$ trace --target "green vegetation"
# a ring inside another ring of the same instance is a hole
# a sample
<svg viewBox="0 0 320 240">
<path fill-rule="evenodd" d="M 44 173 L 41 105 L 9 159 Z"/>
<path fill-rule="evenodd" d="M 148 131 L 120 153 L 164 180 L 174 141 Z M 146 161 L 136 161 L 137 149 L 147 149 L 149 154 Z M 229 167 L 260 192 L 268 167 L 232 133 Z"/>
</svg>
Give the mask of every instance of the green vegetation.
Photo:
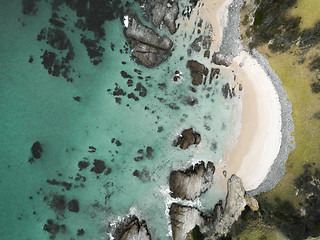
<svg viewBox="0 0 320 240">
<path fill-rule="evenodd" d="M 318 0 L 298 0 L 296 4 L 289 12 L 290 15 L 296 17 L 301 17 L 301 22 L 299 28 L 304 29 L 313 28 L 315 24 L 319 21 L 320 21 L 320 16 L 319 12 L 320 6 L 320 1 Z"/>
<path fill-rule="evenodd" d="M 296 149 L 290 153 L 286 166 L 287 172 L 279 183 L 272 191 L 257 196 L 260 206 L 260 214 L 258 218 L 248 218 L 243 226 L 246 226 L 239 232 L 234 232 L 233 239 L 284 239 L 283 234 L 290 239 L 303 239 L 320 235 L 320 113 L 320 14 L 312 14 L 316 20 L 307 28 L 300 25 L 311 17 L 292 13 L 296 12 L 307 14 L 310 13 L 299 8 L 307 2 L 303 0 L 292 1 L 286 0 L 261 0 L 255 2 L 259 4 L 256 12 L 250 12 L 253 7 L 247 6 L 242 13 L 242 19 L 246 15 L 255 17 L 254 21 L 242 21 L 243 26 L 241 30 L 243 42 L 250 48 L 255 48 L 268 59 L 271 67 L 277 73 L 281 80 L 293 107 L 292 115 L 295 126 L 294 134 L 296 145 Z M 320 1 L 314 2 L 314 11 L 319 8 Z"/>
<path fill-rule="evenodd" d="M 196 225 L 196 227 L 188 233 L 187 240 L 202 240 L 204 239 L 204 235 L 200 232 L 200 229 L 198 225 Z"/>
</svg>

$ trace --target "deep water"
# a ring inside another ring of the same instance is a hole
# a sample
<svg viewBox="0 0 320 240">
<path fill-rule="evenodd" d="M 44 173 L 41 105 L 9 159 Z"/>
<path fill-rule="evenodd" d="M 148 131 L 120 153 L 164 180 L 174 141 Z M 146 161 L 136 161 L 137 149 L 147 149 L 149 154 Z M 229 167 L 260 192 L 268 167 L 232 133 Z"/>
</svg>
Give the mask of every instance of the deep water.
<svg viewBox="0 0 320 240">
<path fill-rule="evenodd" d="M 167 203 L 170 199 L 167 190 L 170 170 L 183 169 L 200 160 L 219 163 L 232 132 L 234 99 L 224 99 L 221 89 L 224 84 L 231 81 L 223 71 L 213 83 L 199 86 L 196 93 L 190 92 L 191 78 L 186 65 L 187 60 L 194 59 L 210 65 L 210 59 L 204 60 L 203 53 L 192 52 L 189 57 L 186 50 L 197 35 L 193 29 L 184 33 L 179 29 L 175 35 L 170 37 L 174 42 L 174 50 L 168 60 L 155 68 L 149 69 L 138 64 L 132 59 L 123 34 L 123 27 L 120 18 L 124 10 L 118 4 L 112 16 L 101 25 L 101 29 L 82 30 L 74 26 L 78 19 L 85 19 L 81 12 L 73 9 L 63 3 L 53 7 L 50 2 L 58 3 L 60 1 L 25 1 L 25 13 L 21 0 L 2 0 L 0 11 L 0 154 L 0 240 L 27 239 L 33 240 L 54 238 L 59 239 L 109 239 L 113 224 L 131 212 L 146 220 L 153 239 L 170 239 Z M 173 142 L 183 130 L 191 127 L 201 135 L 201 144 L 182 150 L 173 146 Z M 224 197 L 221 189 L 212 189 L 195 203 L 202 210 L 213 208 L 216 202 Z M 50 29 L 58 29 L 53 33 L 68 38 L 60 45 L 53 40 L 49 41 L 38 36 L 42 29 Z M 31 148 L 39 140 L 42 150 L 40 158 L 32 158 Z M 96 51 L 93 58 L 89 58 L 85 44 L 85 38 L 97 42 L 90 42 Z M 56 65 L 44 66 L 41 61 L 54 52 Z M 54 12 L 65 26 L 55 26 L 49 20 Z M 79 212 L 73 212 L 68 204 L 72 199 L 79 203 Z M 176 70 L 182 71 L 182 80 L 174 82 L 173 77 Z M 129 8 L 137 10 L 142 18 L 138 7 L 134 2 Z M 193 107 L 187 103 L 194 99 L 198 101 Z M 169 34 L 165 27 L 160 34 Z M 185 2 L 180 1 L 181 8 Z M 88 167 L 80 169 L 83 165 Z"/>
</svg>

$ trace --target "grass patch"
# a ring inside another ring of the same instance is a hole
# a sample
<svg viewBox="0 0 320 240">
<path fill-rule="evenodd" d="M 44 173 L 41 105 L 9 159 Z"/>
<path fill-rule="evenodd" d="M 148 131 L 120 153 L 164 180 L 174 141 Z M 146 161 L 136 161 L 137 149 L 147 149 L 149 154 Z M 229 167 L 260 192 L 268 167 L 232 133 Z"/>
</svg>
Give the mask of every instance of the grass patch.
<svg viewBox="0 0 320 240">
<path fill-rule="evenodd" d="M 320 1 L 318 0 L 298 0 L 295 6 L 290 10 L 289 14 L 294 17 L 301 17 L 301 20 L 300 27 L 303 31 L 303 29 L 313 28 L 318 21 L 320 21 L 320 16 L 319 12 L 320 6 Z"/>
</svg>

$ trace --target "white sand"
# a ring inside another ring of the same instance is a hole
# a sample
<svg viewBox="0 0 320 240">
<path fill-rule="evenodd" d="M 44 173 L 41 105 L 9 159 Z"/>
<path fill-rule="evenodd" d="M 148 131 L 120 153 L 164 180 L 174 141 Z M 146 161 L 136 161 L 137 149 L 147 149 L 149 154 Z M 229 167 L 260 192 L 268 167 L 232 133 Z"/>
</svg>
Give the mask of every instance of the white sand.
<svg viewBox="0 0 320 240">
<path fill-rule="evenodd" d="M 232 67 L 236 70 L 238 81 L 241 81 L 243 88 L 241 122 L 242 126 L 240 135 L 236 146 L 231 152 L 227 161 L 226 168 L 229 177 L 234 173 L 241 178 L 244 186 L 247 191 L 257 188 L 262 182 L 268 173 L 270 168 L 277 156 L 280 149 L 281 141 L 281 107 L 277 93 L 269 77 L 255 59 L 246 52 L 242 51 L 239 56 L 235 58 Z M 240 62 L 243 62 L 243 66 L 239 67 Z"/>
<path fill-rule="evenodd" d="M 229 67 L 230 71 L 234 70 L 237 76 L 237 83 L 242 85 L 243 88 L 241 98 L 242 109 L 241 116 L 241 132 L 237 139 L 237 143 L 232 150 L 228 152 L 222 162 L 216 166 L 216 171 L 217 180 L 226 187 L 226 181 L 233 173 L 241 178 L 246 191 L 252 190 L 258 187 L 263 181 L 269 172 L 270 168 L 277 156 L 281 145 L 281 107 L 277 93 L 270 78 L 256 60 L 246 52 L 242 51 L 233 61 L 233 64 Z M 228 7 L 233 0 L 202 0 L 196 9 L 196 13 L 191 15 L 191 23 L 198 16 L 213 26 L 213 43 L 211 47 L 211 53 L 218 52 L 222 41 L 222 36 L 223 30 L 227 23 Z M 227 170 L 227 176 L 225 179 L 222 175 L 223 170 Z M 242 67 L 238 66 L 241 62 Z M 240 125 L 235 123 L 236 126 Z"/>
</svg>

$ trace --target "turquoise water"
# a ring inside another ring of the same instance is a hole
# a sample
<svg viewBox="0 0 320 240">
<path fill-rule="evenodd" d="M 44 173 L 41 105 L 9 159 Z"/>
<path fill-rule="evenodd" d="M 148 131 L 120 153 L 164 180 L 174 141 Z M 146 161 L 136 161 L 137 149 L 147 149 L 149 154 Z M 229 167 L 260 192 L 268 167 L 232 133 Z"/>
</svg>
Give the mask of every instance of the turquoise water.
<svg viewBox="0 0 320 240">
<path fill-rule="evenodd" d="M 37 41 L 37 36 L 42 28 L 50 26 L 51 7 L 46 1 L 37 2 L 39 9 L 35 16 L 23 15 L 21 1 L 2 1 L 0 12 L 0 46 L 1 50 L 0 87 L 0 149 L 1 153 L 0 172 L 0 239 L 49 239 L 50 234 L 42 229 L 49 218 L 59 225 L 65 225 L 66 229 L 55 234 L 56 239 L 109 239 L 113 224 L 131 212 L 146 220 L 153 239 L 170 239 L 167 203 L 171 201 L 167 192 L 170 170 L 188 168 L 193 163 L 199 160 L 219 162 L 222 157 L 225 145 L 232 132 L 232 118 L 233 100 L 222 98 L 221 87 L 230 80 L 222 74 L 212 85 L 199 86 L 196 93 L 190 92 L 191 78 L 185 66 L 188 59 L 196 59 L 209 65 L 209 60 L 203 60 L 203 54 L 193 53 L 189 57 L 186 50 L 197 34 L 192 35 L 193 29 L 186 33 L 179 30 L 172 38 L 175 48 L 168 60 L 155 69 L 148 69 L 135 63 L 130 57 L 130 52 L 120 54 L 126 40 L 123 34 L 123 26 L 119 18 L 105 23 L 106 39 L 102 43 L 105 50 L 102 62 L 96 66 L 91 63 L 84 46 L 80 42 L 80 30 L 74 27 L 75 13 L 63 5 L 60 10 L 60 16 L 69 15 L 64 30 L 72 44 L 75 56 L 71 63 L 73 70 L 73 82 L 69 82 L 61 76 L 57 77 L 51 76 L 41 63 L 42 50 L 51 48 L 43 41 Z M 192 146 L 186 151 L 174 147 L 172 143 L 183 130 L 191 127 L 202 135 L 201 143 L 197 147 Z M 213 208 L 216 202 L 224 197 L 221 189 L 212 189 L 194 204 L 202 210 Z M 56 195 L 64 196 L 65 201 L 76 199 L 79 203 L 79 213 L 73 213 L 67 209 L 53 210 L 51 202 Z M 112 94 L 116 84 L 128 94 L 133 92 L 139 98 L 139 102 L 121 95 L 121 104 L 116 103 L 115 98 Z M 41 143 L 43 150 L 40 158 L 29 164 L 32 144 L 37 141 Z M 106 166 L 104 173 L 98 174 L 90 171 L 95 159 L 104 161 Z M 147 90 L 147 95 L 141 98 L 135 89 L 137 83 L 141 83 Z M 47 181 L 54 180 L 73 184 L 70 190 L 60 185 L 51 185 Z M 129 87 L 126 80 L 121 75 L 121 71 L 125 71 L 132 76 L 133 86 Z M 183 77 L 181 82 L 172 81 L 175 70 L 181 70 Z M 78 161 L 86 161 L 91 164 L 80 172 L 78 165 Z M 185 103 L 190 98 L 197 98 L 199 103 L 192 107 Z M 152 157 L 146 158 L 146 147 L 153 148 Z M 132 174 L 137 170 L 144 176 L 140 179 Z M 78 229 L 83 229 L 86 233 L 81 237 L 77 236 Z M 133 159 L 140 156 L 145 156 L 140 162 Z M 89 146 L 93 146 L 97 151 L 91 152 Z M 73 100 L 77 96 L 81 97 L 80 102 Z M 165 83 L 166 87 L 159 87 L 158 83 Z M 121 141 L 121 146 L 116 146 L 116 140 Z M 110 46 L 111 42 L 115 44 L 113 52 Z M 174 102 L 178 109 L 171 109 Z M 77 173 L 84 177 L 77 180 Z M 31 55 L 34 62 L 28 63 Z M 140 76 L 134 69 L 142 71 Z M 143 150 L 143 154 L 138 153 L 139 148 Z M 164 29 L 161 34 L 169 32 Z"/>
</svg>

